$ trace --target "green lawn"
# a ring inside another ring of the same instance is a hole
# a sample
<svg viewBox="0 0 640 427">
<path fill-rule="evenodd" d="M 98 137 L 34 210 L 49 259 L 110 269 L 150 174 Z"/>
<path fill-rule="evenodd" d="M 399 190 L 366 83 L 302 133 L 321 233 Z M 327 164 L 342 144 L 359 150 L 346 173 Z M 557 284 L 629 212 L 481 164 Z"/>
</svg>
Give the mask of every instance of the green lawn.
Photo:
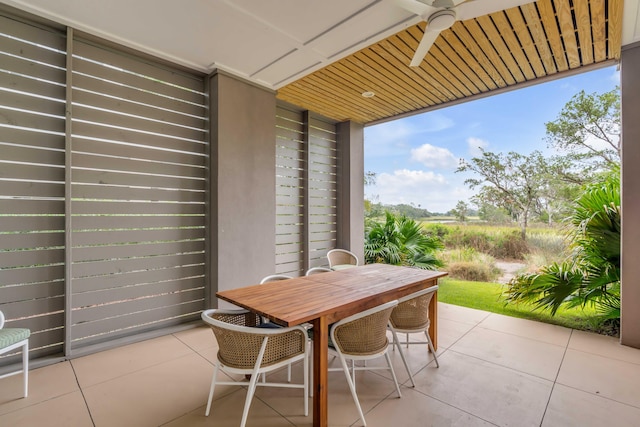
<svg viewBox="0 0 640 427">
<path fill-rule="evenodd" d="M 439 279 L 438 301 L 451 304 L 473 308 L 495 313 L 564 326 L 570 328 L 597 332 L 600 327 L 600 321 L 597 317 L 594 309 L 590 307 L 567 309 L 559 309 L 555 316 L 551 316 L 548 311 L 534 310 L 534 306 L 527 304 L 506 304 L 501 295 L 504 285 L 493 283 L 464 281 L 447 278 Z"/>
</svg>

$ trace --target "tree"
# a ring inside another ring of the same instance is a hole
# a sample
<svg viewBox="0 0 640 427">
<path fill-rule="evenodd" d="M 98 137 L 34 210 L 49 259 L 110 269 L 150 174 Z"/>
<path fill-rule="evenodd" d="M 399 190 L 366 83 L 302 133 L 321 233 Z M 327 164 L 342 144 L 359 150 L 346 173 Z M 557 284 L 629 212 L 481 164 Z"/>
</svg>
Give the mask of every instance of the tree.
<svg viewBox="0 0 640 427">
<path fill-rule="evenodd" d="M 620 163 L 621 141 L 620 135 L 621 129 L 619 88 L 602 94 L 579 92 L 563 107 L 556 120 L 545 124 L 547 135 L 546 139 L 550 146 L 565 152 L 572 165 L 580 164 L 581 177 L 589 176 L 584 169 L 595 170 L 614 167 Z"/>
<path fill-rule="evenodd" d="M 377 176 L 376 172 L 370 171 L 366 171 L 364 175 L 364 185 L 367 186 L 375 185 Z"/>
<path fill-rule="evenodd" d="M 551 166 L 546 174 L 547 179 L 544 185 L 540 190 L 540 196 L 536 208 L 536 212 L 541 222 L 547 222 L 550 226 L 554 221 L 564 219 L 569 215 L 573 203 L 579 196 L 584 188 L 573 182 L 566 182 Z"/>
<path fill-rule="evenodd" d="M 454 216 L 461 222 L 465 222 L 467 219 L 469 208 L 467 204 L 463 201 L 458 201 L 455 208 L 451 211 Z"/>
<path fill-rule="evenodd" d="M 481 203 L 485 203 L 504 208 L 518 221 L 521 227 L 521 237 L 525 239 L 530 214 L 538 202 L 541 189 L 545 186 L 547 164 L 546 160 L 539 151 L 534 151 L 528 156 L 513 152 L 506 154 L 488 152 L 483 149 L 481 157 L 473 157 L 470 162 L 462 161 L 456 172 L 473 172 L 480 175 L 481 179 L 473 178 L 465 180 L 465 184 L 469 185 L 471 189 L 482 186 L 476 197 Z"/>
<path fill-rule="evenodd" d="M 378 201 L 378 195 L 373 195 L 370 199 L 364 198 L 364 208 L 365 224 L 368 219 L 376 217 L 382 215 L 383 212 L 381 204 Z M 370 186 L 375 185 L 377 176 L 376 172 L 370 171 L 366 171 L 364 174 L 364 186 Z"/>
<path fill-rule="evenodd" d="M 442 266 L 441 262 L 435 258 L 434 252 L 443 247 L 441 242 L 436 236 L 428 236 L 422 233 L 421 226 L 415 221 L 404 216 L 397 217 L 387 211 L 385 223 L 376 223 L 371 225 L 366 232 L 365 247 L 365 257 L 366 263 L 383 263 L 395 265 L 406 265 L 418 267 L 424 269 L 435 269 Z"/>
<path fill-rule="evenodd" d="M 409 218 L 416 219 L 424 218 L 432 216 L 430 212 L 426 209 L 422 209 L 420 205 L 416 206 L 412 203 L 410 204 L 400 204 L 390 207 L 393 212 L 398 214 Z"/>
<path fill-rule="evenodd" d="M 606 319 L 620 319 L 620 229 L 621 223 L 619 170 L 616 168 L 599 182 L 589 185 L 586 190 L 576 201 L 568 222 L 570 226 L 568 234 L 573 251 L 568 259 L 561 263 L 555 263 L 544 267 L 537 273 L 519 275 L 510 282 L 507 293 L 507 300 L 511 302 L 533 302 L 538 308 L 550 310 L 553 316 L 562 305 L 570 307 L 591 304 L 596 306 Z"/>
<path fill-rule="evenodd" d="M 497 207 L 492 204 L 487 203 L 480 200 L 475 196 L 471 199 L 474 204 L 479 205 L 478 214 L 479 218 L 484 221 L 491 223 L 498 224 L 505 224 L 510 222 L 511 218 L 509 214 L 505 209 L 501 207 Z"/>
</svg>

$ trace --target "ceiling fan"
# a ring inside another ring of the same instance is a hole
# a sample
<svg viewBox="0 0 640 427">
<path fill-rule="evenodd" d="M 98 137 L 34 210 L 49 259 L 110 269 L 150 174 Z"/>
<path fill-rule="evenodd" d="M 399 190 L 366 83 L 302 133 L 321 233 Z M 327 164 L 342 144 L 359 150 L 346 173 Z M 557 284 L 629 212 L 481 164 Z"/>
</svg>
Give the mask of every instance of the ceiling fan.
<svg viewBox="0 0 640 427">
<path fill-rule="evenodd" d="M 417 48 L 409 66 L 418 67 L 427 53 L 441 32 L 451 27 L 455 22 L 474 18 L 529 3 L 535 0 L 394 0 L 397 5 L 419 16 L 427 23 L 424 34 Z"/>
</svg>

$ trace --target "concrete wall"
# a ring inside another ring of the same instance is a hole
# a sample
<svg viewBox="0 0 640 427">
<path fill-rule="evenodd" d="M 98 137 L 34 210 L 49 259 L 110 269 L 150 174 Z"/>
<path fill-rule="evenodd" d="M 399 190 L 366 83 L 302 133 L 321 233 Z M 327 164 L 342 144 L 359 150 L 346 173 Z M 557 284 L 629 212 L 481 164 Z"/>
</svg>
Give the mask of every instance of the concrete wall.
<svg viewBox="0 0 640 427">
<path fill-rule="evenodd" d="M 216 72 L 209 77 L 211 146 L 210 151 L 210 195 L 209 199 L 210 225 L 208 246 L 210 250 L 210 301 L 207 306 L 218 307 L 216 291 L 236 288 L 258 283 L 262 277 L 275 273 L 275 178 L 276 102 L 275 93 L 221 72 Z M 338 124 L 338 229 L 337 246 L 351 250 L 364 261 L 364 176 L 363 125 L 346 122 Z M 221 301 L 220 306 L 230 306 Z"/>
<path fill-rule="evenodd" d="M 364 262 L 364 126 L 353 122 L 344 122 L 337 125 L 338 136 L 337 140 L 338 148 L 338 228 L 337 247 L 347 249 L 355 253 L 363 264 Z"/>
<path fill-rule="evenodd" d="M 273 273 L 275 261 L 275 115 L 276 104 L 275 93 L 217 71 L 210 77 L 211 163 L 210 191 L 211 307 L 216 306 L 215 291 L 230 289 L 258 283 L 262 277 Z"/>
<path fill-rule="evenodd" d="M 633 347 L 640 348 L 640 171 L 639 167 L 640 161 L 640 42 L 623 48 L 621 59 L 622 142 L 622 256 L 621 265 L 622 269 L 621 288 L 621 343 Z"/>
</svg>

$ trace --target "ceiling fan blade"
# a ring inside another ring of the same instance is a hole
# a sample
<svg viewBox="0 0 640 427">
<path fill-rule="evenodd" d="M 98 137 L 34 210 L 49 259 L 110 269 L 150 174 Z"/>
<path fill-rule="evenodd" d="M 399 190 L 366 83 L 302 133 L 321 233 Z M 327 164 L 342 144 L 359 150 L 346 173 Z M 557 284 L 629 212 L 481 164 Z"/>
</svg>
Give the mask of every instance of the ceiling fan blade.
<svg viewBox="0 0 640 427">
<path fill-rule="evenodd" d="M 500 11 L 530 3 L 531 3 L 535 0 L 475 0 L 473 1 L 468 1 L 460 4 L 456 7 L 457 17 L 458 20 L 466 20 Z"/>
<path fill-rule="evenodd" d="M 424 19 L 423 15 L 428 14 L 431 10 L 435 10 L 437 9 L 428 5 L 416 0 L 394 0 L 395 3 L 400 7 L 410 12 L 420 16 Z"/>
<path fill-rule="evenodd" d="M 439 31 L 428 31 L 428 27 L 420 42 L 418 47 L 415 52 L 411 62 L 409 66 L 415 67 L 419 66 L 427 53 L 436 40 L 440 33 Z"/>
</svg>

